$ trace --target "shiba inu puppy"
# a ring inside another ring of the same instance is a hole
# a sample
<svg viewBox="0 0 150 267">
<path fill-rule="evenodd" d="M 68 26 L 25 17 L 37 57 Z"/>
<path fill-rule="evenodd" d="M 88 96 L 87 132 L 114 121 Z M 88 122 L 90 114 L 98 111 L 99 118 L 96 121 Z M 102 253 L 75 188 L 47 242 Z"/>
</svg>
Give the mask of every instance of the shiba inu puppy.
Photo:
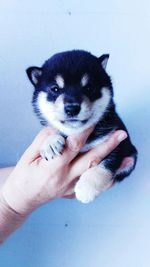
<svg viewBox="0 0 150 267">
<path fill-rule="evenodd" d="M 115 110 L 115 106 L 113 98 L 113 89 L 111 80 L 106 71 L 106 67 L 109 56 L 108 54 L 97 57 L 88 52 L 80 50 L 74 50 L 56 54 L 47 60 L 42 67 L 31 67 L 27 69 L 27 73 L 28 77 L 35 88 L 32 101 L 35 112 L 44 126 L 51 126 L 58 130 L 58 134 L 47 139 L 41 148 L 41 153 L 42 157 L 48 160 L 62 153 L 65 143 L 65 137 L 71 134 L 83 131 L 91 126 L 96 124 L 95 128 L 80 152 L 85 152 L 108 138 L 115 130 L 120 129 L 127 131 L 125 126 Z M 97 166 L 89 168 L 80 178 L 75 187 L 76 198 L 85 204 L 91 201 L 103 191 L 107 189 L 112 182 L 121 181 L 131 173 L 135 166 L 137 157 L 137 153 L 136 149 L 132 144 L 128 133 L 127 138 Z M 125 158 L 128 163 L 121 167 Z"/>
</svg>

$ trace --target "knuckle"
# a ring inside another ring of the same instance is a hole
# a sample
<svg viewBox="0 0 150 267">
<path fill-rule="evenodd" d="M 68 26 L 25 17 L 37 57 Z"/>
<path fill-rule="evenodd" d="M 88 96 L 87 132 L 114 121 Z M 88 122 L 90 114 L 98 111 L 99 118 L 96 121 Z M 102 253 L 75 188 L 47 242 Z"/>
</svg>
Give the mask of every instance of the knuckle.
<svg viewBox="0 0 150 267">
<path fill-rule="evenodd" d="M 41 135 L 45 136 L 46 137 L 53 133 L 52 129 L 48 128 L 45 128 L 41 130 Z"/>
<path fill-rule="evenodd" d="M 54 129 L 49 127 L 47 127 L 43 128 L 40 132 L 39 135 L 45 137 L 45 138 L 51 135 L 53 135 L 57 133 L 58 132 Z"/>
<path fill-rule="evenodd" d="M 72 141 L 74 142 L 69 143 L 69 147 L 72 151 L 76 151 L 75 152 L 80 150 L 82 147 L 82 141 L 78 139 L 76 140 Z"/>
<path fill-rule="evenodd" d="M 101 158 L 97 156 L 93 156 L 89 161 L 89 167 L 88 165 L 89 169 L 91 167 L 93 167 L 100 163 L 101 159 Z"/>
</svg>

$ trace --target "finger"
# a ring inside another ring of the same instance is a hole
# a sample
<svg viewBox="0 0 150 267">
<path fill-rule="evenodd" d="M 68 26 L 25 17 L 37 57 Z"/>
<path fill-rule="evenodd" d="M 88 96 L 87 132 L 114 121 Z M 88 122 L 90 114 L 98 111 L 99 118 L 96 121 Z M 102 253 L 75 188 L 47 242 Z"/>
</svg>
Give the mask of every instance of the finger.
<svg viewBox="0 0 150 267">
<path fill-rule="evenodd" d="M 114 133 L 110 137 L 107 141 L 105 141 L 88 152 L 83 155 L 81 155 L 76 159 L 72 162 L 70 170 L 70 177 L 78 177 L 82 175 L 84 171 L 85 171 L 89 168 L 98 164 L 108 155 L 120 144 L 120 142 L 124 140 L 127 136 L 126 132 L 122 131 L 123 130 L 119 130 Z"/>
<path fill-rule="evenodd" d="M 92 131 L 93 131 L 94 127 L 92 126 L 81 133 L 79 134 L 69 136 L 66 140 L 66 147 L 64 151 L 63 152 L 62 157 L 62 161 L 69 163 L 77 156 L 81 149 L 83 147 Z"/>
<path fill-rule="evenodd" d="M 84 131 L 81 133 L 76 134 L 69 136 L 66 140 L 65 149 L 64 149 L 62 154 L 57 156 L 52 159 L 48 161 L 45 161 L 47 160 L 41 158 L 39 161 L 39 164 L 47 167 L 51 169 L 52 165 L 54 166 L 54 165 L 60 168 L 60 167 L 68 165 L 72 160 L 72 159 L 76 157 L 76 156 L 84 145 L 87 139 L 93 130 L 94 128 L 93 126 Z"/>
<path fill-rule="evenodd" d="M 27 149 L 24 153 L 22 157 L 24 159 L 28 161 L 29 162 L 31 162 L 38 158 L 40 155 L 40 148 L 45 139 L 50 135 L 54 134 L 56 131 L 53 129 L 48 127 L 43 129 L 42 129 L 34 139 L 30 146 Z"/>
</svg>

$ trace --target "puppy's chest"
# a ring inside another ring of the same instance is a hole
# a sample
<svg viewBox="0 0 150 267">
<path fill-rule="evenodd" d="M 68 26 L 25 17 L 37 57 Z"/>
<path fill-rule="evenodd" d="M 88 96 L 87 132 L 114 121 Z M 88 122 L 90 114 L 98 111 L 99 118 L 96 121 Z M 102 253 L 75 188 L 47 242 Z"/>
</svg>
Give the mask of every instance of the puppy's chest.
<svg viewBox="0 0 150 267">
<path fill-rule="evenodd" d="M 104 136 L 100 136 L 96 138 L 95 139 L 90 141 L 89 139 L 89 143 L 88 141 L 80 151 L 82 153 L 86 152 L 90 150 L 100 144 L 107 140 L 108 140 L 108 139 L 112 134 L 114 131 L 112 131 L 112 132 Z"/>
</svg>

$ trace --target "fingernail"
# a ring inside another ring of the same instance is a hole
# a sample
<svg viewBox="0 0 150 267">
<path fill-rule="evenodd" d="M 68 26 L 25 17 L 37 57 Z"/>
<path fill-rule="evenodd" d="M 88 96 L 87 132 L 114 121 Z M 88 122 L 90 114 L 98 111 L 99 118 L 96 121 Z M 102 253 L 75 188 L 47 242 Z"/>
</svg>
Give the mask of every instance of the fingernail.
<svg viewBox="0 0 150 267">
<path fill-rule="evenodd" d="M 119 143 L 123 141 L 123 140 L 127 138 L 127 133 L 125 132 L 123 132 L 119 134 L 117 140 L 118 138 L 118 141 Z"/>
</svg>

